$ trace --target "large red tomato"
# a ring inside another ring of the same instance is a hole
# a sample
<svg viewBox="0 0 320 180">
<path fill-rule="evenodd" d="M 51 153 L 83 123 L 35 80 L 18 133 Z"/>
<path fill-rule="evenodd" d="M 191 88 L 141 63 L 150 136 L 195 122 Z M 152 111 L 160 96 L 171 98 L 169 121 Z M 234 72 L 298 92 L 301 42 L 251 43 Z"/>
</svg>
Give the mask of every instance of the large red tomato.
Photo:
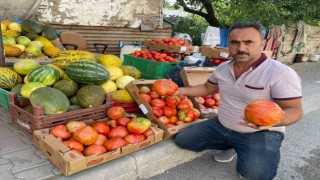
<svg viewBox="0 0 320 180">
<path fill-rule="evenodd" d="M 169 106 L 165 106 L 164 108 L 163 106 L 163 111 L 165 116 L 168 117 L 175 116 L 177 113 L 177 109 L 174 107 Z"/>
<path fill-rule="evenodd" d="M 77 141 L 72 138 L 71 138 L 68 140 L 63 142 L 67 147 L 73 150 L 77 150 L 81 152 L 82 150 L 83 152 L 84 147 L 82 143 L 81 145 L 81 143 Z"/>
<path fill-rule="evenodd" d="M 177 108 L 180 109 L 189 109 L 193 108 L 193 105 L 190 99 L 186 98 L 184 99 L 178 104 Z"/>
<path fill-rule="evenodd" d="M 127 145 L 128 143 L 125 139 L 117 137 L 118 138 L 114 138 L 107 140 L 104 144 L 105 147 L 108 151 L 112 151 L 123 146 Z"/>
<path fill-rule="evenodd" d="M 109 133 L 110 129 L 107 122 L 105 121 L 96 121 L 98 122 L 94 122 L 91 126 L 100 134 L 107 135 Z"/>
<path fill-rule="evenodd" d="M 67 129 L 65 125 L 58 125 L 54 127 L 50 130 L 50 134 L 52 134 L 54 136 L 63 140 L 66 140 L 72 137 L 72 134 L 71 133 L 67 131 Z"/>
<path fill-rule="evenodd" d="M 177 106 L 181 101 L 182 100 L 178 97 L 180 96 L 174 95 L 168 95 L 170 96 L 166 96 L 165 100 L 167 105 L 173 107 Z"/>
<path fill-rule="evenodd" d="M 174 94 L 178 89 L 178 85 L 172 81 L 168 79 L 158 79 L 160 80 L 156 80 L 153 84 L 153 87 L 156 92 L 160 95 L 162 96 L 166 96 Z"/>
<path fill-rule="evenodd" d="M 94 143 L 98 138 L 98 133 L 95 129 L 90 126 L 86 126 L 84 127 L 83 127 L 78 130 L 73 134 L 73 138 L 78 141 L 84 145 L 90 145 Z"/>
<path fill-rule="evenodd" d="M 83 122 L 81 121 L 71 121 L 67 123 L 66 126 L 67 130 L 71 133 L 73 133 L 77 131 L 79 129 L 87 125 Z"/>
<path fill-rule="evenodd" d="M 122 126 L 117 126 L 113 128 L 112 128 L 107 136 L 108 136 L 109 139 L 118 137 L 123 138 L 128 134 L 129 134 L 129 133 L 126 127 Z"/>
<path fill-rule="evenodd" d="M 132 144 L 138 143 L 145 140 L 146 139 L 145 135 L 141 134 L 130 134 L 126 136 L 125 137 L 124 139 L 128 142 Z"/>
<path fill-rule="evenodd" d="M 155 116 L 158 117 L 162 116 L 164 112 L 163 113 L 163 109 L 155 106 L 156 107 L 152 107 L 152 111 Z"/>
<path fill-rule="evenodd" d="M 104 135 L 100 134 L 98 134 L 98 138 L 97 139 L 94 143 L 96 145 L 103 145 L 107 139 L 108 138 Z"/>
<path fill-rule="evenodd" d="M 267 100 L 259 100 L 250 103 L 246 106 L 244 111 L 245 119 L 249 122 L 250 122 L 259 126 L 268 126 L 273 125 L 281 120 L 282 116 L 284 115 L 284 111 L 275 103 L 271 101 Z"/>
<path fill-rule="evenodd" d="M 100 145 L 92 144 L 94 145 L 91 145 L 87 147 L 83 150 L 83 154 L 86 156 L 95 155 L 100 155 L 107 152 L 106 148 L 104 146 Z"/>
<path fill-rule="evenodd" d="M 107 115 L 110 119 L 114 119 L 115 120 L 123 116 L 125 112 L 125 109 L 122 107 L 118 106 L 114 106 L 107 110 Z"/>
<path fill-rule="evenodd" d="M 157 99 L 152 99 L 150 103 L 150 104 L 152 107 L 156 107 L 163 108 L 166 104 L 164 100 L 159 98 L 155 98 Z"/>
<path fill-rule="evenodd" d="M 151 121 L 149 119 L 142 117 L 135 117 L 137 118 L 132 118 L 130 122 L 128 123 L 127 128 L 130 133 L 135 134 L 139 134 L 143 133 L 148 129 L 151 127 Z"/>
</svg>

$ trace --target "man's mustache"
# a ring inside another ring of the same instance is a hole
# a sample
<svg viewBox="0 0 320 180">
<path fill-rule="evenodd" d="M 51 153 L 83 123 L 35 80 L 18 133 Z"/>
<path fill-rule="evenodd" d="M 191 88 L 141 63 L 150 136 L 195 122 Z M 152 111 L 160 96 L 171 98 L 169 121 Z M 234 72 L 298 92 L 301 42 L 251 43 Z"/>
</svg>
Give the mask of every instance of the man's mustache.
<svg viewBox="0 0 320 180">
<path fill-rule="evenodd" d="M 249 55 L 249 53 L 248 52 L 240 51 L 238 52 L 237 52 L 233 55 Z"/>
</svg>

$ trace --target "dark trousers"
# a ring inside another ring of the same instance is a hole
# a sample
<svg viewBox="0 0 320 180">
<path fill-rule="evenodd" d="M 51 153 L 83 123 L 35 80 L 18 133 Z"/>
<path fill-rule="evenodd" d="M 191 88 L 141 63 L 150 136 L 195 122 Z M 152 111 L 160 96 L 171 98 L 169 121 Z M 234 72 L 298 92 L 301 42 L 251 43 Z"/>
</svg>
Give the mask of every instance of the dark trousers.
<svg viewBox="0 0 320 180">
<path fill-rule="evenodd" d="M 226 150 L 234 148 L 237 154 L 237 162 L 236 169 L 242 176 L 249 180 L 268 180 L 273 179 L 276 175 L 278 166 L 280 159 L 280 149 L 285 133 L 273 131 L 262 131 L 251 133 L 240 133 L 224 127 L 219 122 L 218 118 L 213 119 L 198 123 L 188 127 L 179 132 L 174 139 L 175 143 L 181 148 L 197 152 L 209 149 Z"/>
</svg>

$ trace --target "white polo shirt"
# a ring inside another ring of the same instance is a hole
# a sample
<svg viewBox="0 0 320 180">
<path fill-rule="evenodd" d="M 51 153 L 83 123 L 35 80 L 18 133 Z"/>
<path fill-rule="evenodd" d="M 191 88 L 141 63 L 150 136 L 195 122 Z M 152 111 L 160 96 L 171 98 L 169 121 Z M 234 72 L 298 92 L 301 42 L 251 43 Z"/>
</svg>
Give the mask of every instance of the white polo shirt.
<svg viewBox="0 0 320 180">
<path fill-rule="evenodd" d="M 234 75 L 234 61 L 228 61 L 220 64 L 213 74 L 209 77 L 208 82 L 218 85 L 221 97 L 218 116 L 221 124 L 227 128 L 244 133 L 255 132 L 259 130 L 239 125 L 240 122 L 243 122 L 244 112 L 245 106 L 252 101 L 265 99 L 271 101 L 275 99 L 280 100 L 285 100 L 298 98 L 302 98 L 301 81 L 295 70 L 279 62 L 269 58 L 268 58 L 263 54 L 248 71 L 243 73 L 237 80 Z M 286 127 L 282 126 L 280 127 L 273 127 L 268 130 L 284 132 Z"/>
</svg>

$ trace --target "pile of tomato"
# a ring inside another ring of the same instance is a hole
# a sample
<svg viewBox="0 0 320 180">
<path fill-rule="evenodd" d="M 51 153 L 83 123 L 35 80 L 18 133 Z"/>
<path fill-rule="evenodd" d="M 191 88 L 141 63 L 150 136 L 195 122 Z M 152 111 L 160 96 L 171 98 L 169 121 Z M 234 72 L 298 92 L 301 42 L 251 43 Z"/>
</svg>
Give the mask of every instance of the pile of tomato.
<svg viewBox="0 0 320 180">
<path fill-rule="evenodd" d="M 155 81 L 153 85 L 147 86 L 149 85 L 143 85 L 139 87 L 139 93 L 144 101 L 148 103 L 152 108 L 153 113 L 157 117 L 159 121 L 166 125 L 167 127 L 171 127 L 185 123 L 192 122 L 199 118 L 200 114 L 198 110 L 194 108 L 192 103 L 190 99 L 186 96 L 174 95 L 174 94 L 178 87 L 175 83 L 168 79 L 161 79 Z"/>
<path fill-rule="evenodd" d="M 186 41 L 182 40 L 184 39 L 174 38 L 164 38 L 160 39 L 156 38 L 154 38 L 153 37 L 152 42 L 157 43 L 163 43 L 169 46 L 173 46 L 171 45 L 178 46 L 190 46 L 190 43 Z"/>
<path fill-rule="evenodd" d="M 108 109 L 107 114 L 109 120 L 101 120 L 95 121 L 90 125 L 88 125 L 82 121 L 71 121 L 64 125 L 58 125 L 50 129 L 50 134 L 61 140 L 68 148 L 79 154 L 84 156 L 97 155 L 103 154 L 114 150 L 121 147 L 125 146 L 129 144 L 134 144 L 146 140 L 146 138 L 154 134 L 151 128 L 151 122 L 149 119 L 142 117 L 131 117 L 126 115 L 124 108 L 117 106 L 115 106 Z"/>
<path fill-rule="evenodd" d="M 151 60 L 162 62 L 178 62 L 180 61 L 178 57 L 176 57 L 175 53 L 166 52 L 164 51 L 150 50 L 150 51 L 147 49 L 142 49 L 141 51 L 137 50 L 131 53 L 132 56 L 138 57 Z"/>
<path fill-rule="evenodd" d="M 209 108 L 213 108 L 215 109 L 219 107 L 220 101 L 220 92 L 217 92 L 212 95 L 209 95 L 201 97 L 196 97 L 195 100 L 199 105 L 200 108 L 202 109 Z"/>
</svg>

